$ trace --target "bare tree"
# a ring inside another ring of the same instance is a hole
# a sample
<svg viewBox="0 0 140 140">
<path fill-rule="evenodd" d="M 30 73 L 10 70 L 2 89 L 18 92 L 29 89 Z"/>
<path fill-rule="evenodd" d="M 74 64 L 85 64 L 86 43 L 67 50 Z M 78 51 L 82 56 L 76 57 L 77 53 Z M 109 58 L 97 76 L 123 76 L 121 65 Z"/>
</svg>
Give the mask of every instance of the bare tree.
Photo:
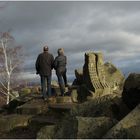
<svg viewBox="0 0 140 140">
<path fill-rule="evenodd" d="M 4 94 L 6 97 L 6 103 L 8 104 L 11 98 L 14 96 L 11 91 L 12 91 L 11 81 L 13 74 L 15 78 L 16 76 L 14 74 L 16 71 L 17 73 L 18 68 L 21 63 L 21 58 L 22 56 L 20 52 L 21 48 L 21 46 L 15 46 L 15 41 L 13 37 L 11 36 L 9 32 L 3 32 L 5 33 L 1 33 L 0 38 L 0 86 L 0 93 Z"/>
</svg>

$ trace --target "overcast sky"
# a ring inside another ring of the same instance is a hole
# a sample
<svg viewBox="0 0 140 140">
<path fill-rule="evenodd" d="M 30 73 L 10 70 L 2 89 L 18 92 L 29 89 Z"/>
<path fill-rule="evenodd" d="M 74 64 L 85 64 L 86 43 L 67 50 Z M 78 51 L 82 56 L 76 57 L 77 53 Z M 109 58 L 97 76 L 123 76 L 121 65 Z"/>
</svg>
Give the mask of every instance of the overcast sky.
<svg viewBox="0 0 140 140">
<path fill-rule="evenodd" d="M 27 2 L 23 1 L 18 1 L 16 2 L 0 2 L 0 31 L 4 32 L 11 29 L 11 33 L 15 38 L 17 42 L 23 46 L 23 51 L 26 55 L 25 59 L 24 70 L 26 77 L 38 78 L 40 76 L 36 76 L 35 66 L 35 62 L 38 54 L 42 52 L 42 47 L 47 44 L 51 53 L 55 56 L 57 55 L 57 48 L 63 47 L 67 56 L 68 62 L 68 75 L 69 79 L 74 78 L 74 70 L 78 68 L 82 68 L 84 64 L 84 53 L 88 51 L 103 52 L 105 62 L 109 61 L 113 63 L 117 67 L 125 74 L 132 72 L 139 72 L 140 68 L 140 1 L 134 2 L 128 2 L 116 1 L 111 2 L 101 1 L 98 2 L 94 1 L 87 2 L 85 1 L 71 2 L 66 1 L 61 2 L 57 1 L 44 1 L 40 2 L 34 1 Z M 53 76 L 55 77 L 54 71 Z"/>
</svg>

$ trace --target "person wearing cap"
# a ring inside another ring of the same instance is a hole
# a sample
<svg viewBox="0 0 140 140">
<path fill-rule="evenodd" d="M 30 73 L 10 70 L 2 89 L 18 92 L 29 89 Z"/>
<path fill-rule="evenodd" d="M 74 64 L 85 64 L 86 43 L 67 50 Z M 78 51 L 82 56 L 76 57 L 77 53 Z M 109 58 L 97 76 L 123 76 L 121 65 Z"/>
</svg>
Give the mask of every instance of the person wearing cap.
<svg viewBox="0 0 140 140">
<path fill-rule="evenodd" d="M 49 49 L 48 46 L 44 46 L 43 49 L 43 53 L 39 54 L 36 61 L 35 65 L 36 69 L 36 74 L 39 74 L 40 75 L 41 83 L 41 87 L 42 93 L 44 100 L 47 100 L 48 97 L 51 97 L 52 93 L 51 92 L 51 83 L 52 71 L 54 62 L 54 58 L 52 54 L 49 53 Z M 46 89 L 46 81 L 47 83 L 47 92 Z"/>
<path fill-rule="evenodd" d="M 67 86 L 68 86 L 67 82 L 67 78 L 66 74 L 67 68 L 66 70 L 67 59 L 65 55 L 64 54 L 64 49 L 63 48 L 59 48 L 57 52 L 58 54 L 58 55 L 55 59 L 54 63 L 54 67 L 56 71 L 56 74 L 58 79 L 59 87 L 60 85 L 61 96 L 64 96 L 65 88 Z"/>
</svg>

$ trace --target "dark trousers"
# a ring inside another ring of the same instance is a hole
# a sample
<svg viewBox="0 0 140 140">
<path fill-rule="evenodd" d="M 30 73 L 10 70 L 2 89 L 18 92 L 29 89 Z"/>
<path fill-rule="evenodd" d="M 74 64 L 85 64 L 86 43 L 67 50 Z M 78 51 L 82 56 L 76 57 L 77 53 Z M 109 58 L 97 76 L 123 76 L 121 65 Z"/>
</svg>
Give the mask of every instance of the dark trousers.
<svg viewBox="0 0 140 140">
<path fill-rule="evenodd" d="M 61 94 L 63 97 L 64 94 L 65 86 L 67 86 L 67 81 L 66 70 L 61 72 L 56 72 L 56 74 L 58 78 L 58 82 L 60 87 Z"/>
<path fill-rule="evenodd" d="M 41 86 L 43 98 L 51 97 L 51 76 L 40 76 L 41 78 Z M 46 81 L 47 83 L 47 92 L 46 89 Z"/>
</svg>

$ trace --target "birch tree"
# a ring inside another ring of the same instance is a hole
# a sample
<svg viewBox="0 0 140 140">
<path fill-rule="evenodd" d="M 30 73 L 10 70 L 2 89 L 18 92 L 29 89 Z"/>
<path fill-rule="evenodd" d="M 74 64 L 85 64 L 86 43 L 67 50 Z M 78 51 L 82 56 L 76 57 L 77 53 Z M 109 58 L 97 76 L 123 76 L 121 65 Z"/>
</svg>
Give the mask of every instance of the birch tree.
<svg viewBox="0 0 140 140">
<path fill-rule="evenodd" d="M 8 104 L 11 98 L 14 96 L 11 91 L 12 91 L 11 81 L 12 77 L 14 74 L 18 69 L 18 68 L 21 63 L 21 61 L 20 57 L 22 57 L 22 55 L 18 52 L 20 52 L 21 46 L 13 46 L 15 45 L 15 41 L 13 37 L 11 36 L 9 32 L 3 32 L 5 33 L 1 33 L 0 38 L 0 93 L 4 94 L 6 98 L 6 103 Z M 15 75 L 14 79 L 16 77 Z"/>
</svg>

